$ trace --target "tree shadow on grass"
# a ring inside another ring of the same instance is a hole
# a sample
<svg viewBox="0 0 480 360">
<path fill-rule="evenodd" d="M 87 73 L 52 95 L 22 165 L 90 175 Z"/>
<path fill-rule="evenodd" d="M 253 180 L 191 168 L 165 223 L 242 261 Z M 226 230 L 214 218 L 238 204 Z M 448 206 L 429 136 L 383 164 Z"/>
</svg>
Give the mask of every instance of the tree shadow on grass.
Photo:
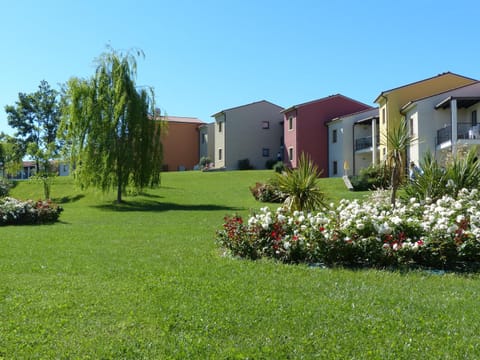
<svg viewBox="0 0 480 360">
<path fill-rule="evenodd" d="M 180 204 L 164 202 L 159 202 L 144 200 L 140 201 L 124 201 L 118 205 L 116 202 L 108 204 L 98 205 L 94 206 L 94 207 L 102 210 L 124 212 L 153 212 L 176 211 L 217 211 L 221 210 L 226 211 L 240 211 L 246 209 L 239 207 L 233 207 L 210 204 Z"/>
<path fill-rule="evenodd" d="M 59 198 L 55 198 L 53 199 L 55 203 L 61 204 L 75 202 L 85 197 L 85 195 L 81 194 L 77 194 L 79 195 L 71 196 L 66 196 Z"/>
</svg>

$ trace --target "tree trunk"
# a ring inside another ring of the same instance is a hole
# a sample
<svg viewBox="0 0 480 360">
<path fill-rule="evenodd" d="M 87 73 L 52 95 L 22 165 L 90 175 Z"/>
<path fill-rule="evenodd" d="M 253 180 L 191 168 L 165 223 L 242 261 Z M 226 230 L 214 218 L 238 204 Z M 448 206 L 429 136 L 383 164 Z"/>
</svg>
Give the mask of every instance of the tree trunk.
<svg viewBox="0 0 480 360">
<path fill-rule="evenodd" d="M 117 170 L 117 199 L 116 201 L 119 205 L 122 201 L 122 172 L 121 170 Z"/>
</svg>

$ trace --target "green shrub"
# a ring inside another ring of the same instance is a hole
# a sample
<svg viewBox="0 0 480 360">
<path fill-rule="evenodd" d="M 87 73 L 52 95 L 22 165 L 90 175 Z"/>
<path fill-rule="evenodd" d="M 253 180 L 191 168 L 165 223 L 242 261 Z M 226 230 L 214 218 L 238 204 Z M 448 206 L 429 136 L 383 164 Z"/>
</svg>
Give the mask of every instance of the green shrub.
<svg viewBox="0 0 480 360">
<path fill-rule="evenodd" d="M 373 164 L 368 167 L 360 170 L 359 175 L 353 176 L 350 178 L 354 191 L 362 191 L 378 189 L 385 189 L 389 187 L 390 182 L 389 175 L 390 177 L 390 172 L 385 164 L 379 165 L 375 165 Z"/>
<path fill-rule="evenodd" d="M 426 152 L 420 163 L 422 171 L 415 179 L 411 179 L 404 187 L 405 196 L 409 198 L 413 197 L 424 200 L 427 199 L 436 200 L 445 195 L 456 197 L 461 189 L 480 189 L 480 163 L 477 158 L 477 150 L 474 146 L 465 154 L 460 152 L 457 156 L 448 161 L 444 167 L 439 164 L 431 152 Z"/>
<path fill-rule="evenodd" d="M 280 174 L 284 172 L 285 170 L 285 164 L 281 161 L 277 161 L 272 167 L 275 172 Z"/>
<path fill-rule="evenodd" d="M 247 157 L 246 159 L 242 159 L 238 161 L 238 170 L 252 170 L 253 168 L 253 167 L 250 163 L 249 159 Z"/>
<path fill-rule="evenodd" d="M 282 202 L 286 199 L 286 195 L 281 192 L 275 184 L 267 183 L 261 183 L 257 182 L 254 186 L 250 187 L 250 190 L 255 199 L 262 202 L 268 202 L 277 203 Z"/>
<path fill-rule="evenodd" d="M 265 168 L 270 170 L 274 168 L 273 167 L 277 162 L 277 160 L 272 159 L 268 159 L 265 164 Z"/>
<path fill-rule="evenodd" d="M 200 158 L 199 165 L 203 168 L 207 167 L 211 162 L 212 164 L 212 160 L 208 156 L 204 156 Z"/>
</svg>

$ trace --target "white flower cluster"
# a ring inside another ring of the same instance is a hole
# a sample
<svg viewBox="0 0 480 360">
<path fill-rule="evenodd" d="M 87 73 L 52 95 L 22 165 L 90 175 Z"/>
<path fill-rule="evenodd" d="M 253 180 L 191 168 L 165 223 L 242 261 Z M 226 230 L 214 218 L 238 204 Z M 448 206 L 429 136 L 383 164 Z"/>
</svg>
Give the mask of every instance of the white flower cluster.
<svg viewBox="0 0 480 360">
<path fill-rule="evenodd" d="M 415 248 L 422 245 L 431 238 L 439 239 L 455 237 L 461 229 L 463 234 L 472 236 L 480 242 L 480 193 L 476 190 L 461 190 L 457 199 L 446 196 L 433 203 L 429 198 L 424 202 L 419 202 L 415 197 L 406 202 L 398 200 L 394 208 L 390 203 L 387 195 L 377 192 L 368 200 L 362 202 L 342 200 L 337 208 L 332 207 L 316 214 L 306 213 L 296 211 L 289 215 L 282 206 L 274 212 L 267 207 L 262 208 L 258 214 L 254 214 L 248 221 L 249 227 L 259 227 L 266 231 L 271 231 L 274 224 L 283 231 L 281 239 L 287 249 L 293 241 L 308 241 L 310 236 L 321 234 L 327 239 L 335 232 L 346 241 L 353 239 L 359 240 L 369 237 L 376 237 L 380 242 L 390 237 L 394 240 L 385 246 L 390 246 L 395 250 L 401 247 L 408 247 Z"/>
<path fill-rule="evenodd" d="M 5 223 L 9 221 L 14 220 L 23 215 L 27 213 L 34 213 L 35 209 L 31 201 L 21 201 L 10 197 L 6 197 L 0 200 L 0 224 Z"/>
</svg>

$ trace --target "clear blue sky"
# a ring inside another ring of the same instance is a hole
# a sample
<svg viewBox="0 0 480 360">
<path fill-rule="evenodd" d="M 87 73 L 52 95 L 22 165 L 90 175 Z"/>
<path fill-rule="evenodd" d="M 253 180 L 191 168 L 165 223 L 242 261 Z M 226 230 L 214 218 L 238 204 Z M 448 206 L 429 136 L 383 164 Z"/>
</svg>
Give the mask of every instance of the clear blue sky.
<svg viewBox="0 0 480 360">
<path fill-rule="evenodd" d="M 106 43 L 117 49 L 141 48 L 147 56 L 138 62 L 137 84 L 154 86 L 157 105 L 169 115 L 197 117 L 206 122 L 212 122 L 211 115 L 224 109 L 264 99 L 285 107 L 339 93 L 371 105 L 381 91 L 449 71 L 480 80 L 480 56 L 478 18 L 480 3 L 476 0 L 445 1 L 441 0 L 390 1 L 354 0 L 171 0 L 95 0 L 70 1 L 66 0 L 0 0 L 0 24 L 1 64 L 0 77 L 0 131 L 14 133 L 8 126 L 4 106 L 15 104 L 19 92 L 30 93 L 35 91 L 43 78 L 56 88 L 73 76 L 87 78 L 94 73 L 93 60 L 104 51 Z"/>
</svg>

